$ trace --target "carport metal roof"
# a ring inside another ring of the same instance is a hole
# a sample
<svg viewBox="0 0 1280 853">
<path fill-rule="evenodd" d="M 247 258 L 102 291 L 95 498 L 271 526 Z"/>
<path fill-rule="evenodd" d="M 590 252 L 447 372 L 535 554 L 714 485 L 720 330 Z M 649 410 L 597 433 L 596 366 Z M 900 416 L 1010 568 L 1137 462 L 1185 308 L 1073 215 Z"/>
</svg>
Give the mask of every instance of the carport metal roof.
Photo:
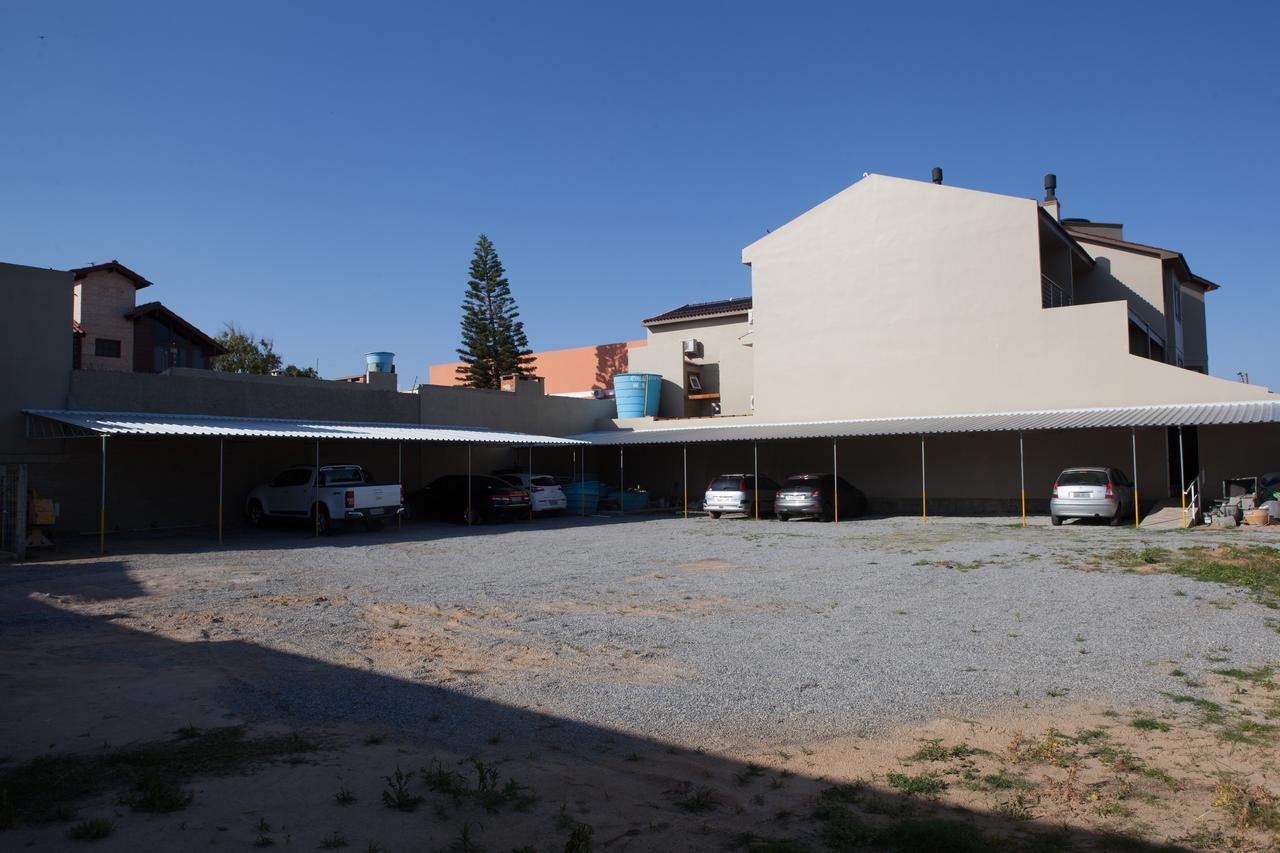
<svg viewBox="0 0 1280 853">
<path fill-rule="evenodd" d="M 1006 432 L 1102 428 L 1142 428 L 1180 426 L 1280 423 L 1280 400 L 1256 400 L 1239 402 L 1032 411 L 890 418 L 767 423 L 751 420 L 736 423 L 727 421 L 639 430 L 600 431 L 570 436 L 595 445 L 637 445 L 755 440 L 945 434 L 950 433 Z"/>
<path fill-rule="evenodd" d="M 42 430 L 39 434 L 49 437 L 82 435 L 186 436 L 264 438 L 376 440 L 478 444 L 530 447 L 547 446 L 572 446 L 585 443 L 576 439 L 468 427 L 313 420 L 273 419 L 149 413 L 92 412 L 57 410 L 23 410 L 28 414 L 60 425 L 51 430 Z"/>
</svg>

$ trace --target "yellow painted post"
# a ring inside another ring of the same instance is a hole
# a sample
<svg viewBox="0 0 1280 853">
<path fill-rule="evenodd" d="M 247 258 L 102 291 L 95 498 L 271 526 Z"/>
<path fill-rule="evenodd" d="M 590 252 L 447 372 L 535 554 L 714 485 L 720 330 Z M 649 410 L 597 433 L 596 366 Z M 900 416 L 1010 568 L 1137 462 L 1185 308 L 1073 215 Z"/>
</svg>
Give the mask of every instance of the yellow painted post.
<svg viewBox="0 0 1280 853">
<path fill-rule="evenodd" d="M 687 521 L 688 517 L 688 483 L 687 460 L 687 444 L 683 444 L 682 449 L 683 483 L 683 516 Z"/>
<path fill-rule="evenodd" d="M 1186 511 L 1186 493 L 1183 438 L 1183 429 L 1181 425 L 1178 428 L 1179 450 L 1179 466 L 1181 497 L 1182 519 L 1182 528 L 1186 529 L 1188 526 Z"/>
<path fill-rule="evenodd" d="M 219 438 L 219 481 L 218 504 L 218 544 L 223 545 L 224 503 L 224 439 Z"/>
<path fill-rule="evenodd" d="M 833 438 L 832 449 L 833 447 L 833 517 L 834 523 L 838 523 L 839 519 L 838 457 L 837 448 L 837 439 Z"/>
<path fill-rule="evenodd" d="M 1027 522 L 1026 511 L 1025 482 L 1025 469 L 1024 438 L 1022 433 L 1019 433 L 1020 480 L 1020 491 L 1021 505 L 1022 527 L 1026 527 Z"/>
<path fill-rule="evenodd" d="M 927 503 L 926 470 L 925 443 L 923 435 L 921 438 L 921 465 L 922 487 L 922 526 L 927 526 Z"/>
<path fill-rule="evenodd" d="M 1136 429 L 1131 428 L 1131 437 L 1133 468 L 1133 479 L 1134 526 L 1137 530 L 1139 526 L 1139 500 L 1138 471 L 1136 453 Z"/>
<path fill-rule="evenodd" d="M 754 508 L 754 515 L 757 522 L 760 520 L 759 509 L 759 485 L 758 462 L 758 448 L 756 442 L 753 441 L 753 486 Z"/>
<path fill-rule="evenodd" d="M 107 436 L 104 434 L 101 439 L 101 480 L 100 503 L 100 554 L 105 554 L 105 514 L 107 471 Z"/>
<path fill-rule="evenodd" d="M 402 451 L 403 445 L 403 441 L 398 441 L 397 445 L 398 451 L 398 461 L 397 480 L 401 490 L 401 495 L 404 495 L 403 466 Z M 404 508 L 402 500 L 400 510 L 397 514 L 397 529 L 401 529 Z"/>
</svg>

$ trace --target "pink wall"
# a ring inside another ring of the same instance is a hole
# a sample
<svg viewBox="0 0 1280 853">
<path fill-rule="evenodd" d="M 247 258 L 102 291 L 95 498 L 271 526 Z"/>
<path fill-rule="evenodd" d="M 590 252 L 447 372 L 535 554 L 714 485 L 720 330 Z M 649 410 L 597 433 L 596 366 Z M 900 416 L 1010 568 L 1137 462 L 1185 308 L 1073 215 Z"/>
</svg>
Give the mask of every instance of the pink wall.
<svg viewBox="0 0 1280 853">
<path fill-rule="evenodd" d="M 576 393 L 611 387 L 613 375 L 628 371 L 628 349 L 646 345 L 646 341 L 622 342 L 535 353 L 533 365 L 536 375 L 545 380 L 545 392 L 549 394 Z M 454 386 L 464 384 L 455 375 L 460 362 L 429 366 L 428 384 Z"/>
</svg>

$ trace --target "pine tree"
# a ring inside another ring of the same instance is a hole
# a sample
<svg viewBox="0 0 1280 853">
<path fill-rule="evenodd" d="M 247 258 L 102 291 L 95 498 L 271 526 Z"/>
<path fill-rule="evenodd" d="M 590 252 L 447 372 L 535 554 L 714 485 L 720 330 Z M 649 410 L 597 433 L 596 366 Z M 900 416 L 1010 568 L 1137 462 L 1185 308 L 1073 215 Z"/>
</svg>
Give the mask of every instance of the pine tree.
<svg viewBox="0 0 1280 853">
<path fill-rule="evenodd" d="M 470 276 L 462 305 L 461 346 L 457 351 L 463 364 L 458 368 L 457 375 L 465 385 L 476 388 L 498 389 L 503 375 L 533 376 L 532 356 L 522 322 L 503 267 L 490 239 L 483 234 L 478 238 L 470 268 Z"/>
</svg>

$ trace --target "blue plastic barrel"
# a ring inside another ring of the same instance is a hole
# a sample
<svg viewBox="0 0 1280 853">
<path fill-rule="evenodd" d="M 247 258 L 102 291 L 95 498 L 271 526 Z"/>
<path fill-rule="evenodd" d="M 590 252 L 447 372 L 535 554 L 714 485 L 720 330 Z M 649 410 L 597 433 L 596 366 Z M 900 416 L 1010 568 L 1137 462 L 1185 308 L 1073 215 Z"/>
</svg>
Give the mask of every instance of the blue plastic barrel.
<svg viewBox="0 0 1280 853">
<path fill-rule="evenodd" d="M 618 489 L 614 488 L 608 490 L 605 496 L 605 500 L 618 507 L 620 497 L 622 501 L 621 505 L 624 512 L 636 512 L 648 508 L 648 492 L 629 490 L 621 494 Z"/>
<path fill-rule="evenodd" d="M 393 372 L 394 353 L 390 352 L 366 352 L 367 372 L 389 373 Z"/>
<path fill-rule="evenodd" d="M 628 373 L 614 375 L 614 386 L 617 414 L 617 418 L 632 418 L 658 415 L 661 384 L 661 375 L 649 373 Z"/>
<path fill-rule="evenodd" d="M 600 498 L 601 488 L 599 481 L 589 480 L 584 483 L 576 480 L 562 487 L 567 504 L 566 511 L 572 515 L 591 515 L 597 512 Z"/>
</svg>

